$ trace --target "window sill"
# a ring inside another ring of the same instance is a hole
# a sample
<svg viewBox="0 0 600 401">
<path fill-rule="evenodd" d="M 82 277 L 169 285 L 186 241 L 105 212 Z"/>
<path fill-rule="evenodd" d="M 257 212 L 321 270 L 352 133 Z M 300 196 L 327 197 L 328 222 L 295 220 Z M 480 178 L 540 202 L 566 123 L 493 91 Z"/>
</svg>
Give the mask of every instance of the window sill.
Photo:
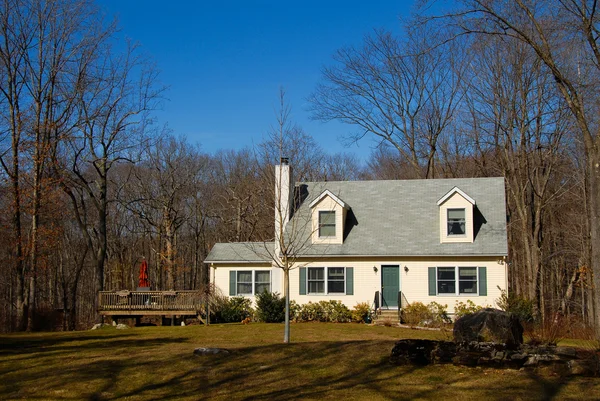
<svg viewBox="0 0 600 401">
<path fill-rule="evenodd" d="M 342 296 L 348 295 L 345 293 L 307 293 L 306 296 L 339 296 L 344 295 Z"/>
<path fill-rule="evenodd" d="M 439 293 L 435 296 L 446 297 L 466 297 L 475 296 L 479 296 L 479 294 L 478 293 L 474 293 L 464 294 L 466 293 L 458 294 L 453 294 L 449 293 L 439 294 Z"/>
</svg>

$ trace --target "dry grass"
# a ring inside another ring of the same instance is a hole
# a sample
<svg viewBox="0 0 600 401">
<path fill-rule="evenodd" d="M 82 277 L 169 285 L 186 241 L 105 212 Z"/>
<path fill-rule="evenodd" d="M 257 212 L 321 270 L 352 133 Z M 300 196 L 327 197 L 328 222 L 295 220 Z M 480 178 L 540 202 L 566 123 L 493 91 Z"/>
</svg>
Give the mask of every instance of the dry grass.
<svg viewBox="0 0 600 401">
<path fill-rule="evenodd" d="M 444 333 L 388 327 L 346 324 L 305 323 L 292 325 L 292 345 L 282 345 L 283 325 L 273 324 L 226 325 L 175 327 L 146 327 L 120 331 L 112 329 L 70 333 L 47 333 L 0 336 L 0 399 L 110 400 L 117 399 L 147 400 L 168 399 L 305 399 L 447 399 L 451 400 L 516 399 L 600 399 L 600 387 L 596 379 L 547 377 L 511 370 L 488 370 L 447 365 L 426 367 L 395 367 L 387 362 L 393 343 L 400 338 L 442 338 Z M 194 356 L 192 351 L 198 347 L 222 347 L 231 350 L 230 355 Z"/>
</svg>

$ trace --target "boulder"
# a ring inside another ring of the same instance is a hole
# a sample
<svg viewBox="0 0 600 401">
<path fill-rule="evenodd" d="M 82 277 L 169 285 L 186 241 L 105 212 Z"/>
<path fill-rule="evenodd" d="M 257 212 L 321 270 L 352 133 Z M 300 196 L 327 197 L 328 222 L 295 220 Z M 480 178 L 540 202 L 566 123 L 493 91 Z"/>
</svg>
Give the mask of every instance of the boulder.
<svg viewBox="0 0 600 401">
<path fill-rule="evenodd" d="M 500 344 L 505 344 L 510 348 L 515 348 L 523 343 L 523 328 L 518 318 L 501 310 L 490 308 L 485 308 L 475 313 L 464 316 L 455 321 L 453 333 L 455 342 L 459 343 L 472 342 L 490 342 Z"/>
<path fill-rule="evenodd" d="M 118 324 L 117 326 L 116 324 L 116 329 L 123 330 L 123 329 L 127 329 L 130 327 L 125 324 Z"/>
</svg>

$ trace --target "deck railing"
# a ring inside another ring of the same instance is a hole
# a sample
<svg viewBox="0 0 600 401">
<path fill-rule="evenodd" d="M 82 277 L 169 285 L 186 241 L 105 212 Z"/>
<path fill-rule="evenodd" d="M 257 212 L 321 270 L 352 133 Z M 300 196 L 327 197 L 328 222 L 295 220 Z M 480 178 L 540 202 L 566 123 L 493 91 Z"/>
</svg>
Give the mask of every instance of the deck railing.
<svg viewBox="0 0 600 401">
<path fill-rule="evenodd" d="M 99 294 L 99 311 L 199 311 L 202 306 L 202 291 L 101 291 Z"/>
</svg>

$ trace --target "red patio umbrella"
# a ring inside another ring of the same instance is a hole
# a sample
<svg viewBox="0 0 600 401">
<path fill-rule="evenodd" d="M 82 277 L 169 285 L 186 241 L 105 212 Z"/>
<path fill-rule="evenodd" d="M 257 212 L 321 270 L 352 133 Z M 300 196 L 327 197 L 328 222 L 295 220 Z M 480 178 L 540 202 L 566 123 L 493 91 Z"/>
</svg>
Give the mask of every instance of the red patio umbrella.
<svg viewBox="0 0 600 401">
<path fill-rule="evenodd" d="M 148 274 L 148 267 L 147 263 L 145 259 L 143 259 L 140 267 L 139 282 L 138 287 L 149 287 Z"/>
</svg>

